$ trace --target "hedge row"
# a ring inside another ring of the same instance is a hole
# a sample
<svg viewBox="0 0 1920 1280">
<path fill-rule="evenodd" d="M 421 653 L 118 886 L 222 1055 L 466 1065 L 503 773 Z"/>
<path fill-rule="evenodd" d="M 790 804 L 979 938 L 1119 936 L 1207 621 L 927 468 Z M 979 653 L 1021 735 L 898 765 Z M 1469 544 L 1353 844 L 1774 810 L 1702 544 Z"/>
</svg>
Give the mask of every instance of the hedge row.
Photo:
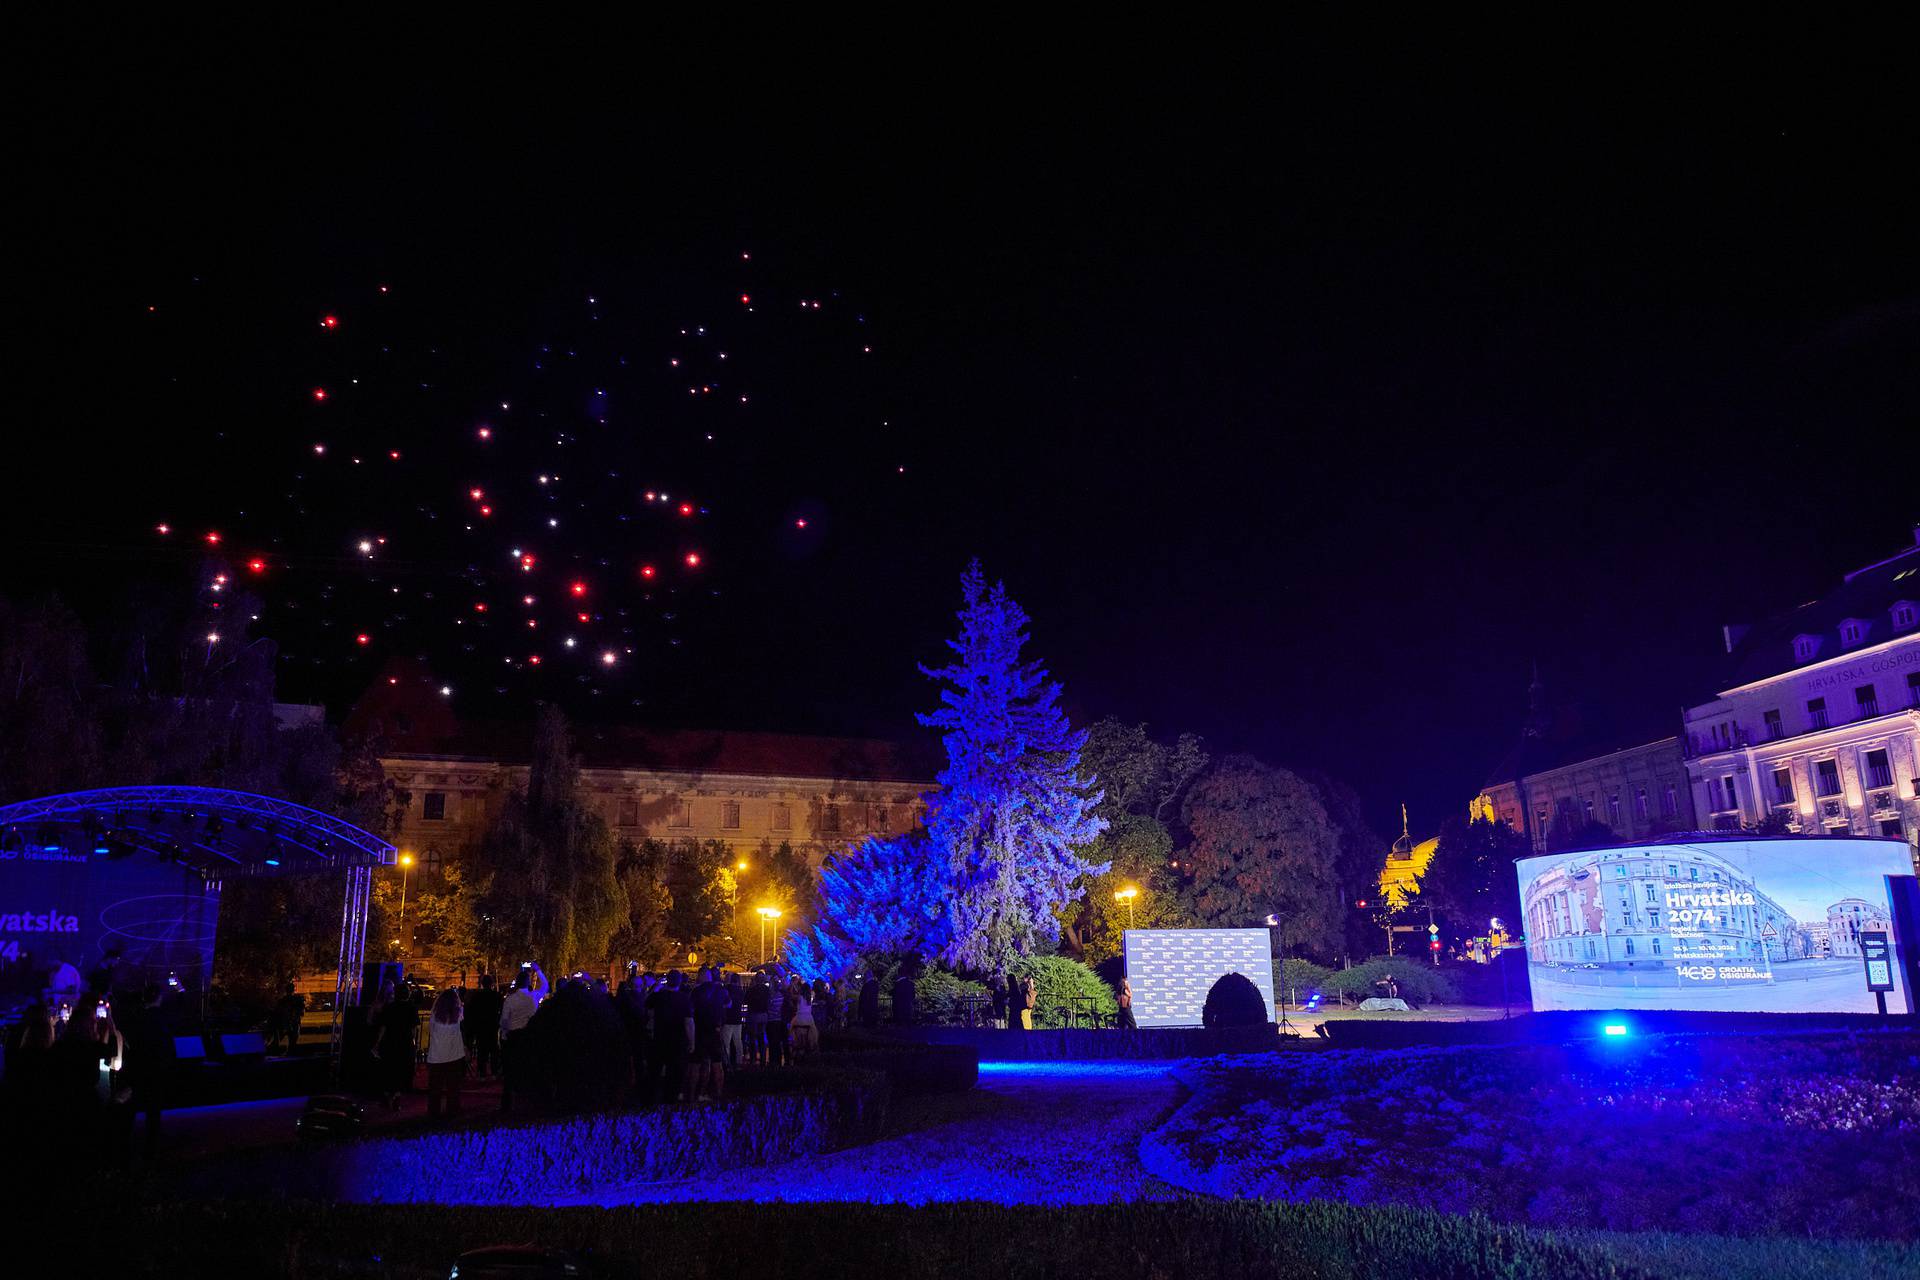
<svg viewBox="0 0 1920 1280">
<path fill-rule="evenodd" d="M 885 1074 L 895 1094 L 963 1092 L 974 1087 L 978 1079 L 979 1050 L 970 1046 L 923 1043 L 871 1032 L 847 1030 L 822 1033 L 822 1051 L 827 1060 Z"/>
<path fill-rule="evenodd" d="M 77 1264 L 87 1252 L 102 1272 L 117 1275 L 444 1276 L 461 1252 L 497 1243 L 529 1243 L 582 1255 L 587 1274 L 672 1276 L 676 1280 L 736 1280 L 743 1272 L 768 1280 L 786 1277 L 939 1277 L 989 1275 L 1004 1280 L 1072 1275 L 1077 1280 L 1130 1280 L 1143 1276 L 1229 1276 L 1239 1280 L 1309 1277 L 1337 1280 L 1382 1276 L 1443 1280 L 1474 1277 L 1635 1280 L 1669 1271 L 1625 1264 L 1599 1244 L 1428 1211 L 1340 1205 L 1190 1201 L 1073 1208 L 955 1204 L 915 1207 L 833 1203 L 802 1205 L 699 1204 L 561 1209 L 331 1205 L 283 1201 L 255 1205 L 173 1204 L 138 1209 L 114 1232 L 83 1233 L 84 1247 L 67 1255 Z"/>
<path fill-rule="evenodd" d="M 1325 1049 L 1328 1043 L 1311 1037 L 1281 1041 L 1272 1023 L 1257 1027 L 1231 1028 L 1067 1029 L 1024 1031 L 953 1027 L 884 1027 L 875 1034 L 892 1040 L 939 1045 L 966 1046 L 976 1054 L 978 1061 L 1083 1060 L 1173 1060 L 1191 1057 L 1249 1053 L 1283 1049 Z"/>
<path fill-rule="evenodd" d="M 182 1174 L 181 1187 L 188 1195 L 279 1196 L 360 1202 L 415 1202 L 457 1205 L 532 1203 L 627 1182 L 691 1178 L 739 1167 L 777 1163 L 872 1139 L 883 1127 L 891 1085 L 883 1072 L 835 1066 L 795 1068 L 784 1077 L 794 1093 L 743 1093 L 718 1103 L 685 1104 L 369 1136 L 362 1139 L 240 1152 L 195 1166 Z"/>
</svg>

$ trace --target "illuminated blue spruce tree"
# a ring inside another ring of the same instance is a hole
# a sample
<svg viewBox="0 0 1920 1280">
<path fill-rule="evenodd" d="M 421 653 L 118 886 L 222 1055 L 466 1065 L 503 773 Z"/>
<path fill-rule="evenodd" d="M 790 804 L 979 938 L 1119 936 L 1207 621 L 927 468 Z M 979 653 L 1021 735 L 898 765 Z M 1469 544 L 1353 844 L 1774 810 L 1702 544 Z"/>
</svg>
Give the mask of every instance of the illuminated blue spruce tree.
<svg viewBox="0 0 1920 1280">
<path fill-rule="evenodd" d="M 950 665 L 921 671 L 941 685 L 941 708 L 917 719 L 941 732 L 948 762 L 929 805 L 926 835 L 870 840 L 822 872 L 818 924 L 809 936 L 789 939 L 790 958 L 803 973 L 844 973 L 864 954 L 918 952 L 935 954 L 952 967 L 997 973 L 1039 941 L 1058 942 L 1060 910 L 1078 899 L 1080 879 L 1107 871 L 1073 852 L 1106 828 L 1093 809 L 1102 797 L 1079 772 L 1085 733 L 1074 731 L 1058 706 L 1060 688 L 1037 662 L 1022 662 L 1029 618 L 998 583 L 988 587 L 977 560 L 962 575 L 963 602 Z"/>
</svg>

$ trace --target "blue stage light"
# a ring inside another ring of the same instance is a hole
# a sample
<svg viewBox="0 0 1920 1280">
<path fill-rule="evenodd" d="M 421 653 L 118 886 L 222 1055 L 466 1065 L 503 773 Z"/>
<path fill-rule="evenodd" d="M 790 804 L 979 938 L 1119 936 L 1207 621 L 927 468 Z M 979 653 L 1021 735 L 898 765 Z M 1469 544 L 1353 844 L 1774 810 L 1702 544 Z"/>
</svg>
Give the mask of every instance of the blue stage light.
<svg viewBox="0 0 1920 1280">
<path fill-rule="evenodd" d="M 1609 1023 L 1604 1025 L 1603 1030 L 1604 1035 L 1610 1037 L 1625 1037 L 1630 1033 L 1626 1023 Z"/>
<path fill-rule="evenodd" d="M 279 859 L 269 858 L 264 860 L 265 865 L 278 867 L 280 864 Z"/>
</svg>

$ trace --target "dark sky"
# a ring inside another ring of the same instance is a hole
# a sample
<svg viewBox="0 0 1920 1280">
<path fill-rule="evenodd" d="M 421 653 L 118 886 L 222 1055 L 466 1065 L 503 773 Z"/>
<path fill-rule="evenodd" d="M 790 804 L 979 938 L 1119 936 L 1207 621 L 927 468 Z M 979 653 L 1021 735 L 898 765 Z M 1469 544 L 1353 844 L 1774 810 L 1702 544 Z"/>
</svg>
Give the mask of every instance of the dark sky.
<svg viewBox="0 0 1920 1280">
<path fill-rule="evenodd" d="M 732 327 L 767 413 L 716 451 L 697 446 L 701 423 L 635 375 L 615 393 L 622 434 L 575 443 L 592 464 L 689 476 L 704 504 L 710 576 L 652 601 L 628 682 L 581 713 L 700 724 L 903 734 L 931 694 L 912 664 L 938 658 L 965 559 L 977 553 L 1034 615 L 1034 642 L 1081 719 L 1113 714 L 1351 780 L 1385 823 L 1403 798 L 1424 830 L 1467 799 L 1516 733 L 1532 662 L 1603 743 L 1668 732 L 1679 704 L 1707 693 L 1720 623 L 1788 607 L 1911 537 L 1920 418 L 1915 116 L 1909 83 L 1858 56 L 1802 66 L 1787 36 L 1596 69 L 1393 60 L 1293 46 L 1255 71 L 1114 73 L 1107 85 L 815 68 L 707 79 L 446 59 L 341 61 L 312 50 L 223 63 L 184 37 L 49 56 L 26 126 L 16 407 L 33 415 L 9 505 L 19 551 L 0 589 L 109 613 L 128 580 L 187 581 L 194 558 L 155 549 L 151 522 L 247 519 L 309 590 L 329 571 L 311 538 L 380 523 L 406 486 L 301 490 L 328 510 L 295 518 L 283 497 L 307 442 L 344 429 L 406 445 L 413 486 L 481 470 L 463 451 L 479 404 L 508 390 L 560 421 L 598 373 L 536 380 L 527 363 L 539 343 L 581 343 L 654 369 L 687 315 Z M 342 701 L 390 650 L 432 647 L 396 639 L 282 674 L 282 689 Z M 305 389 L 368 370 L 381 343 L 401 348 L 350 418 L 318 418 Z M 422 550 L 403 580 L 451 604 L 463 553 Z M 813 295 L 835 312 L 810 331 L 780 310 Z M 276 614 L 283 649 L 323 652 L 299 620 Z M 618 575 L 632 529 L 601 524 Z M 340 313 L 342 344 L 322 346 L 315 317 Z M 662 556 L 686 546 L 680 529 L 645 533 Z M 725 304 L 747 286 L 768 302 L 749 317 Z M 431 394 L 395 390 L 431 363 Z M 618 495 L 603 485 L 591 518 L 607 522 Z M 494 709 L 464 677 L 462 709 Z"/>
</svg>

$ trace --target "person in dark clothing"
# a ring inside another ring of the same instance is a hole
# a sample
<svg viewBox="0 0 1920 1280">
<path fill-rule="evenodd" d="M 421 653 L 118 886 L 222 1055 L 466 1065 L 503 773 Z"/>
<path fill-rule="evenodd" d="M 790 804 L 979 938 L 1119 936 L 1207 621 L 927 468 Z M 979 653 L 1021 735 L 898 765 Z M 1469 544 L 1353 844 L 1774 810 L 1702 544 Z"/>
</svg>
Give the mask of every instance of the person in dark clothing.
<svg viewBox="0 0 1920 1280">
<path fill-rule="evenodd" d="M 768 1015 L 766 1024 L 769 1065 L 776 1066 L 790 1063 L 786 990 L 774 975 L 769 975 L 768 990 Z"/>
<path fill-rule="evenodd" d="M 468 1038 L 470 1058 L 476 1078 L 483 1079 L 495 1074 L 499 1067 L 499 1030 L 503 999 L 492 974 L 482 974 L 479 979 L 479 988 L 471 994 L 465 1004 L 466 1013 L 463 1028 Z"/>
<path fill-rule="evenodd" d="M 880 986 L 877 976 L 870 973 L 866 978 L 861 988 L 858 1003 L 858 1015 L 861 1026 L 871 1029 L 879 1027 L 880 1019 L 879 998 Z"/>
<path fill-rule="evenodd" d="M 411 988 L 408 984 L 382 1009 L 379 1034 L 381 1089 L 388 1110 L 397 1109 L 400 1095 L 411 1090 L 418 1047 L 418 1008 Z"/>
<path fill-rule="evenodd" d="M 710 968 L 701 971 L 701 981 L 694 991 L 692 998 L 695 1029 L 694 1054 L 696 1097 L 710 1097 L 719 1101 L 724 1095 L 724 1028 L 727 1009 L 726 989 L 720 984 L 718 973 Z"/>
<path fill-rule="evenodd" d="M 288 982 L 273 1009 L 269 1047 L 275 1049 L 284 1048 L 290 1055 L 297 1047 L 301 1026 L 301 1018 L 305 1011 L 305 998 L 298 994 L 294 983 Z"/>
<path fill-rule="evenodd" d="M 892 985 L 892 1022 L 901 1025 L 912 1025 L 916 1019 L 916 988 L 914 979 L 904 967 Z"/>
<path fill-rule="evenodd" d="M 157 984 L 149 984 L 143 989 L 141 1006 L 130 1013 L 122 1025 L 126 1046 L 125 1080 L 130 1090 L 132 1112 L 144 1118 L 143 1155 L 150 1162 L 157 1153 L 166 1082 L 174 1061 L 173 1044 L 167 1019 L 161 1006 L 162 988 Z"/>
<path fill-rule="evenodd" d="M 652 1027 L 650 1069 L 655 1099 L 664 1102 L 676 1101 L 688 1091 L 689 1059 L 692 1047 L 690 1025 L 693 1015 L 692 1003 L 686 990 L 685 975 L 676 969 L 669 974 L 666 985 L 656 990 L 647 1002 Z"/>
<path fill-rule="evenodd" d="M 769 1047 L 767 1027 L 771 1005 L 771 992 L 767 977 L 763 972 L 755 975 L 752 985 L 747 990 L 745 1000 L 745 1054 L 748 1062 L 763 1066 L 767 1064 Z"/>
<path fill-rule="evenodd" d="M 990 1022 L 993 1027 L 1003 1029 L 1007 1027 L 1008 1007 L 1008 992 L 1005 980 L 1001 975 L 995 975 L 990 984 Z"/>
</svg>

